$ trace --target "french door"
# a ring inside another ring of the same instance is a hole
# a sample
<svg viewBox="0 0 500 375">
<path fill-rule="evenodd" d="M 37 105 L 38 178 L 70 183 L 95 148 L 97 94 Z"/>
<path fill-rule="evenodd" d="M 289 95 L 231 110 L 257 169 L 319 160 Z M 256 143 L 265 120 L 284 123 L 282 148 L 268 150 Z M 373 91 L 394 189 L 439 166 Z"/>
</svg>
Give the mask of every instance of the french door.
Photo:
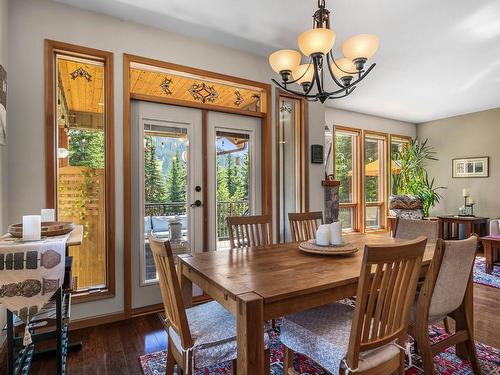
<svg viewBox="0 0 500 375">
<path fill-rule="evenodd" d="M 209 112 L 203 117 L 203 110 L 138 101 L 132 103 L 133 134 L 132 141 L 132 224 L 132 309 L 160 303 L 161 296 L 158 284 L 156 269 L 147 237 L 150 232 L 161 238 L 169 239 L 175 255 L 187 253 L 224 249 L 228 247 L 228 235 L 225 221 L 228 216 L 239 216 L 259 213 L 261 209 L 260 156 L 260 120 L 252 117 L 214 112 Z M 201 295 L 201 289 L 194 287 L 194 295 Z"/>
</svg>

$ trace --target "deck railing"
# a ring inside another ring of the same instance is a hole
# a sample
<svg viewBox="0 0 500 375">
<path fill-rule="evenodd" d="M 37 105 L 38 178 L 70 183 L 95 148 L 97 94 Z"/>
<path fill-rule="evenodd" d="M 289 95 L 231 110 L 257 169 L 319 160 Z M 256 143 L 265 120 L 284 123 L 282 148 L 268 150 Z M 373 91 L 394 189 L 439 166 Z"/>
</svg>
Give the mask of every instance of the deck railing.
<svg viewBox="0 0 500 375">
<path fill-rule="evenodd" d="M 249 204 L 248 200 L 244 200 L 240 201 L 217 201 L 217 234 L 218 240 L 227 240 L 228 238 L 227 218 L 233 216 L 243 216 L 248 214 L 249 208 Z M 187 211 L 187 202 L 173 202 L 169 203 L 145 203 L 145 216 L 165 216 L 186 215 Z"/>
</svg>

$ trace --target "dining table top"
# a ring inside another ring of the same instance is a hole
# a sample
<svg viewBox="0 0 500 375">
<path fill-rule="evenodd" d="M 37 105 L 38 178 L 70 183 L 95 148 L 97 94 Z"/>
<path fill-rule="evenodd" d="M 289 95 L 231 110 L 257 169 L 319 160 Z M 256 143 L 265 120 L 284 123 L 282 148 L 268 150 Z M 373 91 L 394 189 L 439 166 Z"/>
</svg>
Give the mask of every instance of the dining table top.
<svg viewBox="0 0 500 375">
<path fill-rule="evenodd" d="M 232 298 L 245 293 L 255 293 L 261 296 L 266 303 L 278 300 L 349 285 L 356 283 L 359 279 L 364 248 L 368 244 L 386 244 L 391 245 L 405 242 L 404 240 L 392 238 L 386 231 L 385 233 L 361 234 L 356 233 L 343 235 L 344 242 L 352 244 L 359 249 L 356 253 L 349 255 L 320 255 L 307 253 L 299 249 L 300 242 L 278 244 L 255 248 L 247 248 L 236 250 L 221 250 L 208 252 L 178 255 L 183 267 L 207 280 Z M 429 264 L 434 254 L 435 243 L 427 243 L 423 259 L 423 264 Z"/>
</svg>

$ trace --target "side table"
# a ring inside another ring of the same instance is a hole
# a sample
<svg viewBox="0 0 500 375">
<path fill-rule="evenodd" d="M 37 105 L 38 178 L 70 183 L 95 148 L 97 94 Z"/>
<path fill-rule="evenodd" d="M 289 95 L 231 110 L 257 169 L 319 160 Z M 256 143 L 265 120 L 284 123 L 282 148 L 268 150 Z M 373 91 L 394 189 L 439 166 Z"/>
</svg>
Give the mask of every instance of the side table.
<svg viewBox="0 0 500 375">
<path fill-rule="evenodd" d="M 485 273 L 492 274 L 494 265 L 500 258 L 500 236 L 487 236 L 479 238 L 483 246 L 486 261 Z"/>
<path fill-rule="evenodd" d="M 438 216 L 439 222 L 439 232 L 444 240 L 449 240 L 454 239 L 458 239 L 458 228 L 460 224 L 465 225 L 467 238 L 474 234 L 481 236 L 486 236 L 488 232 L 488 222 L 489 218 L 485 217 L 470 217 L 454 215 L 445 215 L 443 216 Z"/>
</svg>

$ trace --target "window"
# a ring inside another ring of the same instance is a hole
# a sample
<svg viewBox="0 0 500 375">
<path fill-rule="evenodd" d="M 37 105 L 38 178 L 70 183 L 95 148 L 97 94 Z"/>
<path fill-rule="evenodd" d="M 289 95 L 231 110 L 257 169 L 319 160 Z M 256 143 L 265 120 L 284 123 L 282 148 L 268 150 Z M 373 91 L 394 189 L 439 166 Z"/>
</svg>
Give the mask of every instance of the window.
<svg viewBox="0 0 500 375">
<path fill-rule="evenodd" d="M 363 170 L 364 182 L 365 222 L 365 229 L 379 229 L 385 227 L 385 184 L 386 154 L 385 150 L 386 144 L 386 137 L 382 135 L 378 135 L 365 132 L 364 141 Z"/>
<path fill-rule="evenodd" d="M 395 194 L 397 193 L 395 188 L 394 183 L 395 176 L 399 174 L 400 169 L 398 159 L 398 154 L 402 149 L 406 145 L 408 145 L 410 139 L 409 137 L 397 136 L 391 135 L 390 140 L 390 152 L 391 162 L 390 185 L 390 194 Z"/>
<path fill-rule="evenodd" d="M 46 40 L 46 57 L 47 71 L 46 82 L 47 122 L 46 157 L 47 169 L 47 206 L 56 208 L 58 221 L 69 221 L 83 226 L 84 238 L 81 246 L 71 247 L 69 255 L 73 257 L 73 285 L 78 294 L 85 295 L 92 291 L 94 299 L 100 292 L 104 296 L 114 293 L 114 220 L 113 153 L 112 90 L 111 80 L 112 74 L 112 57 L 111 53 Z"/>
<path fill-rule="evenodd" d="M 339 192 L 340 211 L 339 216 L 344 231 L 351 231 L 358 230 L 357 220 L 358 202 L 358 181 L 357 154 L 359 134 L 357 132 L 336 128 L 335 133 L 334 174 L 336 179 L 340 181 Z"/>
</svg>

